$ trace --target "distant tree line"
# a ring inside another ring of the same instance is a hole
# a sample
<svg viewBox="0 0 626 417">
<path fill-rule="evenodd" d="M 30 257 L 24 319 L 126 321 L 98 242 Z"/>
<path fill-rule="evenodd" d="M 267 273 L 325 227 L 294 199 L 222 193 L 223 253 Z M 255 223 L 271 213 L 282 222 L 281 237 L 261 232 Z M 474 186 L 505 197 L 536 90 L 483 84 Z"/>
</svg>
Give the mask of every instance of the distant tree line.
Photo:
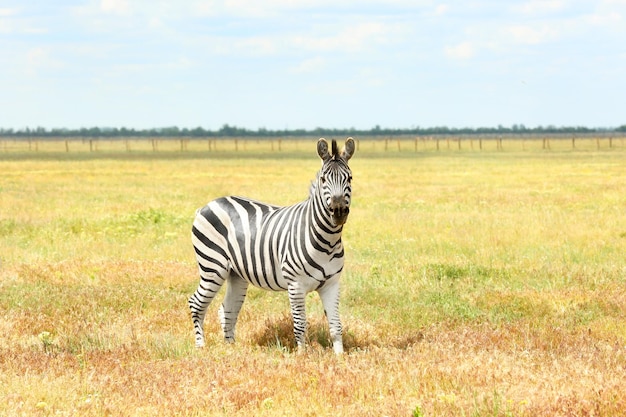
<svg viewBox="0 0 626 417">
<path fill-rule="evenodd" d="M 407 135 L 427 136 L 434 135 L 467 135 L 508 134 L 584 134 L 618 132 L 626 132 L 626 125 L 615 128 L 558 127 L 552 125 L 529 128 L 522 124 L 514 124 L 509 127 L 500 125 L 496 127 L 462 128 L 450 128 L 445 126 L 431 127 L 396 128 L 382 128 L 378 125 L 368 130 L 351 128 L 347 129 L 331 129 L 319 127 L 311 130 L 299 129 L 272 130 L 264 128 L 253 130 L 224 124 L 220 129 L 216 130 L 205 129 L 201 127 L 191 128 L 167 127 L 147 129 L 92 127 L 76 129 L 58 128 L 47 129 L 43 127 L 16 129 L 6 129 L 0 128 L 0 137 L 36 137 L 40 138 L 51 137 L 103 137 L 107 138 L 138 137 L 180 137 L 195 138 L 218 137 L 302 137 L 306 136 L 327 137 L 356 136 L 384 136 Z"/>
</svg>

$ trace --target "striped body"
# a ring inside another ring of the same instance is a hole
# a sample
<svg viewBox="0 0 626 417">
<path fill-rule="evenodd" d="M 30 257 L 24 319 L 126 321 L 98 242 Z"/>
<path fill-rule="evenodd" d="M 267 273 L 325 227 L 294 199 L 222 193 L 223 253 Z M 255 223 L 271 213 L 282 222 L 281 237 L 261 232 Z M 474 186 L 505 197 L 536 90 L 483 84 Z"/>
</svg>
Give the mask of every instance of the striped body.
<svg viewBox="0 0 626 417">
<path fill-rule="evenodd" d="M 312 291 L 318 291 L 328 319 L 335 352 L 342 353 L 341 326 L 338 313 L 339 291 L 339 277 L 344 265 L 344 250 L 340 235 L 348 214 L 351 195 L 351 173 L 347 163 L 354 151 L 354 143 L 350 137 L 340 155 L 333 140 L 333 153 L 329 154 L 326 142 L 322 138 L 318 143 L 318 153 L 322 159 L 322 167 L 311 187 L 309 199 L 289 207 L 279 207 L 240 197 L 224 197 L 214 200 L 197 211 L 192 230 L 192 238 L 200 273 L 200 285 L 189 301 L 195 332 L 197 346 L 204 346 L 203 321 L 208 306 L 225 281 L 228 281 L 227 292 L 220 310 L 220 318 L 226 341 L 234 341 L 234 327 L 249 284 L 268 290 L 288 291 L 294 323 L 294 331 L 299 348 L 304 348 L 304 334 L 306 329 L 305 296 Z"/>
</svg>

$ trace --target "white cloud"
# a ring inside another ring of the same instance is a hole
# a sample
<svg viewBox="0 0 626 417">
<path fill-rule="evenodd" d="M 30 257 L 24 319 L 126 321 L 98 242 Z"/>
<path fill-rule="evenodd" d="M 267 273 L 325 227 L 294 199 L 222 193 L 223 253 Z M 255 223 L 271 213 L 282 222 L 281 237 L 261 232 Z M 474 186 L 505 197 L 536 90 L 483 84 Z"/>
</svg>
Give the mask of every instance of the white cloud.
<svg viewBox="0 0 626 417">
<path fill-rule="evenodd" d="M 180 70 L 185 70 L 190 68 L 194 65 L 193 61 L 186 57 L 186 56 L 182 56 L 175 61 L 168 63 L 167 66 L 169 69 Z"/>
<path fill-rule="evenodd" d="M 600 26 L 617 25 L 622 23 L 623 19 L 622 15 L 616 11 L 609 11 L 605 12 L 598 12 L 590 15 L 585 18 L 591 24 Z"/>
<path fill-rule="evenodd" d="M 332 32 L 333 28 L 337 32 L 331 35 L 321 36 L 317 33 L 313 33 L 294 37 L 290 42 L 295 47 L 311 51 L 328 52 L 339 51 L 351 53 L 358 52 L 376 47 L 382 45 L 400 42 L 408 30 L 401 24 L 393 25 L 371 21 L 347 26 L 334 27 L 327 31 Z"/>
<path fill-rule="evenodd" d="M 104 12 L 122 15 L 126 15 L 130 14 L 130 8 L 128 0 L 101 0 L 100 5 L 100 10 Z"/>
<path fill-rule="evenodd" d="M 442 16 L 446 14 L 450 9 L 449 5 L 445 4 L 439 4 L 435 9 L 434 14 L 437 16 Z"/>
<path fill-rule="evenodd" d="M 297 65 L 291 68 L 290 67 L 290 71 L 294 73 L 312 73 L 320 71 L 326 68 L 327 64 L 327 60 L 319 56 L 312 58 L 303 60 Z"/>
<path fill-rule="evenodd" d="M 12 33 L 17 25 L 14 24 L 14 20 L 12 18 L 18 14 L 18 8 L 0 8 L 0 33 Z"/>
<path fill-rule="evenodd" d="M 34 75 L 51 70 L 63 68 L 64 67 L 64 63 L 53 56 L 50 48 L 44 47 L 34 47 L 25 52 L 25 72 L 30 75 Z"/>
<path fill-rule="evenodd" d="M 263 55 L 272 55 L 279 52 L 281 42 L 278 38 L 263 36 L 254 36 L 246 38 L 236 39 L 233 44 L 234 49 L 230 51 L 226 50 L 225 52 L 230 52 L 245 53 L 256 56 Z M 228 40 L 225 41 L 228 45 Z"/>
<path fill-rule="evenodd" d="M 0 18 L 5 17 L 9 17 L 17 15 L 18 11 L 18 9 L 16 8 L 0 8 Z"/>
<path fill-rule="evenodd" d="M 218 14 L 219 9 L 217 6 L 215 1 L 211 0 L 206 1 L 198 1 L 194 2 L 191 8 L 195 12 L 193 13 L 199 16 L 213 16 Z"/>
<path fill-rule="evenodd" d="M 208 51 L 221 55 L 256 56 L 268 56 L 284 54 L 300 56 L 306 55 L 310 62 L 304 61 L 291 69 L 295 71 L 304 71 L 306 67 L 316 62 L 310 55 L 318 56 L 335 53 L 353 54 L 358 53 L 373 53 L 381 50 L 385 46 L 405 42 L 409 30 L 401 24 L 392 24 L 376 22 L 363 22 L 347 26 L 340 24 L 329 24 L 311 28 L 299 29 L 290 28 L 279 33 L 270 35 L 256 34 L 244 36 L 209 36 L 197 37 L 190 41 Z"/>
<path fill-rule="evenodd" d="M 387 10 L 393 9 L 400 10 L 427 8 L 432 7 L 432 0 L 257 0 L 253 1 L 247 0 L 195 0 L 190 8 L 197 14 L 204 16 L 217 16 L 222 15 L 261 18 L 275 17 L 291 13 L 303 13 L 319 11 L 326 13 L 332 12 L 345 13 L 360 13 L 368 9 L 372 10 L 376 9 Z"/>
<path fill-rule="evenodd" d="M 18 35 L 22 34 L 35 35 L 47 33 L 49 32 L 48 28 L 44 26 L 38 17 L 34 17 L 20 8 L 15 7 L 13 8 L 0 8 L 0 34 L 13 34 Z"/>
<path fill-rule="evenodd" d="M 453 46 L 446 46 L 444 50 L 446 55 L 450 58 L 458 60 L 466 60 L 473 57 L 475 54 L 475 47 L 470 41 L 465 41 Z"/>
<path fill-rule="evenodd" d="M 331 63 L 356 58 L 360 60 L 374 60 L 379 61 L 379 57 L 391 52 L 396 47 L 406 42 L 414 29 L 414 22 L 380 16 L 355 16 L 349 19 L 332 16 L 321 19 L 296 14 L 287 20 L 288 24 L 282 24 L 282 17 L 270 20 L 276 22 L 276 30 L 241 33 L 240 37 L 223 36 L 213 45 L 220 45 L 220 54 L 244 56 L 278 56 L 290 63 L 286 69 L 291 74 L 312 74 L 316 73 L 333 74 L 337 71 L 331 68 Z"/>
<path fill-rule="evenodd" d="M 40 65 L 45 62 L 49 59 L 49 51 L 43 48 L 39 47 L 40 48 L 34 48 L 28 51 L 26 55 L 27 63 L 31 66 L 36 66 Z"/>
<path fill-rule="evenodd" d="M 507 28 L 508 33 L 511 35 L 514 42 L 520 44 L 540 44 L 555 39 L 558 35 L 558 29 L 552 26 L 542 25 L 538 27 L 534 27 L 529 25 L 515 25 Z"/>
<path fill-rule="evenodd" d="M 314 6 L 318 7 L 324 2 L 306 1 L 274 0 L 258 0 L 254 1 L 244 0 L 198 0 L 193 3 L 192 8 L 196 13 L 202 16 L 235 16 L 257 18 L 266 18 L 279 15 L 284 12 L 303 10 L 307 10 Z"/>
<path fill-rule="evenodd" d="M 554 13 L 560 11 L 565 8 L 565 1 L 561 0 L 531 0 L 522 4 L 513 6 L 512 7 L 513 10 L 526 14 L 533 14 Z"/>
</svg>

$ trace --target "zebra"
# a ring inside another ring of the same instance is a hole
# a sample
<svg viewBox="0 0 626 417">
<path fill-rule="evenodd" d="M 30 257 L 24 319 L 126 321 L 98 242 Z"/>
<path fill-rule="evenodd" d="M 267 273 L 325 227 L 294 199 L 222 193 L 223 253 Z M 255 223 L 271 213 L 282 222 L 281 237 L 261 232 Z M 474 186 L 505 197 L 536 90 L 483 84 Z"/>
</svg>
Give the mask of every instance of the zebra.
<svg viewBox="0 0 626 417">
<path fill-rule="evenodd" d="M 320 138 L 317 144 L 317 152 L 322 161 L 322 165 L 310 187 L 309 196 L 306 200 L 292 206 L 280 207 L 245 198 L 233 196 L 221 197 L 198 209 L 192 227 L 192 239 L 200 276 L 198 288 L 188 299 L 195 335 L 195 346 L 201 348 L 205 345 L 203 326 L 207 308 L 226 280 L 228 284 L 223 302 L 219 309 L 219 317 L 225 340 L 233 343 L 235 339 L 235 326 L 249 284 L 268 290 L 288 292 L 295 338 L 299 352 L 305 349 L 306 314 L 305 309 L 305 296 L 315 290 L 321 299 L 328 322 L 334 353 L 343 353 L 342 327 L 339 315 L 339 279 L 344 266 L 344 249 L 341 237 L 350 210 L 352 173 L 347 163 L 355 151 L 355 141 L 348 137 L 340 153 L 336 142 L 333 138 L 330 153 L 326 139 Z"/>
</svg>

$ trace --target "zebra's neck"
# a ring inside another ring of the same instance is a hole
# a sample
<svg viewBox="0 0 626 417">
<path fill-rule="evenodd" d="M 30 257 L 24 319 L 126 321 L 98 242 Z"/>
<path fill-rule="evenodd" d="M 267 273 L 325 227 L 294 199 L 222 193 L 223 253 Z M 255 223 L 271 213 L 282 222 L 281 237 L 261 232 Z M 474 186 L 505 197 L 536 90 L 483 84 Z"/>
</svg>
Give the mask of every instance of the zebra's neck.
<svg viewBox="0 0 626 417">
<path fill-rule="evenodd" d="M 310 195 L 307 201 L 309 215 L 312 219 L 309 223 L 309 228 L 332 247 L 336 246 L 341 240 L 341 236 L 343 225 L 335 226 L 333 224 L 331 214 L 323 201 L 323 197 L 315 182 L 311 186 Z"/>
</svg>

